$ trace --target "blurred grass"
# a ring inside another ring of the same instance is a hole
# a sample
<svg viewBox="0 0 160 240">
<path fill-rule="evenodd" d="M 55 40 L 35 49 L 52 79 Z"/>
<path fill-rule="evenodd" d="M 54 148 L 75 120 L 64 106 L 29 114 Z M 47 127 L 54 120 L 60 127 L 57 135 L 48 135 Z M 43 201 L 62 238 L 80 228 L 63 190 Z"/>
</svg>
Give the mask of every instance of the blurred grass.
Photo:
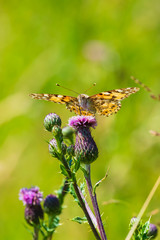
<svg viewBox="0 0 160 240">
<path fill-rule="evenodd" d="M 55 112 L 61 116 L 63 125 L 67 125 L 68 118 L 73 115 L 62 106 L 41 101 L 35 101 L 29 98 L 28 94 L 33 92 L 42 93 L 50 93 L 71 94 L 65 90 L 55 86 L 56 82 L 81 93 L 95 82 L 97 83 L 96 87 L 89 91 L 89 95 L 116 88 L 135 86 L 134 82 L 129 77 L 133 75 L 151 87 L 155 93 L 160 93 L 160 43 L 160 5 L 158 0 L 139 0 L 121 1 L 115 0 L 111 2 L 103 0 L 55 1 L 45 0 L 21 1 L 12 0 L 0 2 L 0 84 L 1 88 L 0 105 L 0 128 L 1 132 L 0 137 L 0 210 L 1 214 L 0 227 L 1 231 L 0 235 L 2 239 L 31 239 L 24 226 L 23 214 L 24 208 L 18 198 L 19 188 L 37 185 L 44 191 L 45 196 L 58 188 L 62 180 L 57 161 L 49 156 L 46 141 L 50 136 L 43 130 L 43 119 L 48 112 Z M 138 93 L 123 101 L 122 108 L 117 115 L 106 118 L 97 116 L 98 127 L 92 132 L 99 148 L 99 159 L 92 166 L 92 173 L 93 183 L 102 178 L 109 167 L 109 175 L 107 179 L 98 189 L 98 198 L 106 229 L 108 239 L 124 239 L 127 234 L 130 218 L 137 214 L 160 172 L 159 153 L 160 139 L 149 135 L 149 129 L 159 130 L 159 103 L 150 98 L 148 94 L 142 89 Z M 56 230 L 55 239 L 82 239 L 94 239 L 87 225 L 82 226 L 70 221 L 72 217 L 82 214 L 71 197 L 67 196 L 65 203 L 67 207 L 63 212 L 61 220 L 63 224 Z M 146 212 L 145 218 L 153 210 L 159 208 L 160 194 L 158 190 Z M 159 223 L 160 212 L 152 217 L 152 222 Z M 119 199 L 120 203 L 102 204 L 112 199 Z"/>
</svg>

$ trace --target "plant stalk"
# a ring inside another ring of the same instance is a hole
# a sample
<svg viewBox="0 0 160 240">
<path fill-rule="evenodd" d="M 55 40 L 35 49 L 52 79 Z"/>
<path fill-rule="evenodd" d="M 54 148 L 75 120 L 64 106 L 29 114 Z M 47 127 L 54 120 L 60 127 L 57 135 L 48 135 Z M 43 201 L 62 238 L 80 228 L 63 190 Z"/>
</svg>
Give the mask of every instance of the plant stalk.
<svg viewBox="0 0 160 240">
<path fill-rule="evenodd" d="M 39 232 L 39 228 L 35 226 L 34 229 L 33 240 L 38 240 Z"/>
<path fill-rule="evenodd" d="M 97 193 L 93 194 L 93 189 L 91 181 L 90 172 L 90 165 L 86 165 L 87 175 L 85 175 L 85 177 L 88 189 L 92 203 L 94 210 L 95 215 L 97 222 L 98 227 L 100 234 L 102 240 L 107 240 L 106 234 L 104 229 L 100 213 L 97 200 L 96 194 Z"/>
<path fill-rule="evenodd" d="M 82 209 L 84 213 L 91 228 L 94 235 L 97 240 L 102 240 L 99 235 L 93 223 L 87 210 L 84 202 L 79 191 L 78 186 L 76 180 L 77 179 L 73 179 L 70 169 L 66 161 L 66 160 L 62 154 L 61 156 L 61 161 L 66 169 L 69 176 L 73 181 L 73 186 L 79 201 Z"/>
</svg>

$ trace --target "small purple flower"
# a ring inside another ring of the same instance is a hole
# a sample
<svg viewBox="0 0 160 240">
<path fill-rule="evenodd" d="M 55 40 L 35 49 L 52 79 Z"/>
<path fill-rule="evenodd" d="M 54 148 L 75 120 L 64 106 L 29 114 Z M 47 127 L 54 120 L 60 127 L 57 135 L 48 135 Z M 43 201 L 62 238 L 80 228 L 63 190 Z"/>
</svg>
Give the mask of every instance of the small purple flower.
<svg viewBox="0 0 160 240">
<path fill-rule="evenodd" d="M 73 127 L 76 131 L 76 137 L 75 150 L 75 154 L 76 158 L 82 162 L 82 163 L 89 164 L 96 160 L 98 156 L 98 149 L 95 142 L 91 136 L 90 127 L 95 128 L 97 125 L 96 119 L 94 117 L 90 116 L 77 116 L 69 119 L 69 126 Z"/>
<path fill-rule="evenodd" d="M 21 189 L 19 195 L 19 200 L 22 200 L 24 205 L 39 205 L 42 200 L 43 200 L 43 196 L 42 192 L 40 192 L 38 187 L 31 187 L 30 189 L 24 188 Z"/>
</svg>

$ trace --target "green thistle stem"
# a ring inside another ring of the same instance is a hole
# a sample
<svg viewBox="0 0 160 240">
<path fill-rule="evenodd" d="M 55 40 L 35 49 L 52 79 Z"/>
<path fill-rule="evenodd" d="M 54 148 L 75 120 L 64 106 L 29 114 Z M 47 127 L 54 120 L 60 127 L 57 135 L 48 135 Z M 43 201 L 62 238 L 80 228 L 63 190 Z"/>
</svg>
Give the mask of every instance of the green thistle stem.
<svg viewBox="0 0 160 240">
<path fill-rule="evenodd" d="M 48 226 L 50 230 L 52 227 L 52 223 L 55 216 L 48 216 L 49 218 L 49 223 Z M 51 231 L 48 235 L 48 236 L 47 240 L 51 240 L 53 235 L 53 231 Z"/>
<path fill-rule="evenodd" d="M 69 186 L 69 184 L 67 179 L 67 177 L 64 181 L 63 185 L 58 192 L 58 197 L 61 205 L 62 205 L 65 197 L 68 192 Z"/>
<path fill-rule="evenodd" d="M 39 230 L 39 228 L 35 226 L 34 229 L 33 240 L 38 240 Z"/>
<path fill-rule="evenodd" d="M 91 181 L 90 172 L 90 165 L 86 165 L 86 169 L 88 174 L 86 175 L 85 176 L 86 181 L 88 189 L 92 203 L 94 209 L 95 215 L 97 222 L 98 227 L 102 240 L 107 240 L 107 239 L 104 229 L 100 214 L 100 213 L 97 200 L 96 194 L 93 194 L 93 189 Z"/>
<path fill-rule="evenodd" d="M 75 177 L 74 180 L 70 169 L 68 165 L 66 160 L 62 154 L 61 157 L 61 161 L 65 167 L 67 171 L 68 175 L 72 180 L 73 182 L 73 186 L 79 201 L 82 209 L 84 213 L 91 228 L 94 235 L 97 240 L 101 240 L 101 239 L 93 223 L 87 210 L 84 202 L 79 191 Z"/>
<path fill-rule="evenodd" d="M 80 189 L 78 187 L 81 196 L 82 198 L 85 203 L 86 208 L 89 214 L 91 219 L 94 224 L 95 227 L 97 227 L 97 221 L 94 214 L 93 213 L 90 208 L 87 202 Z"/>
</svg>

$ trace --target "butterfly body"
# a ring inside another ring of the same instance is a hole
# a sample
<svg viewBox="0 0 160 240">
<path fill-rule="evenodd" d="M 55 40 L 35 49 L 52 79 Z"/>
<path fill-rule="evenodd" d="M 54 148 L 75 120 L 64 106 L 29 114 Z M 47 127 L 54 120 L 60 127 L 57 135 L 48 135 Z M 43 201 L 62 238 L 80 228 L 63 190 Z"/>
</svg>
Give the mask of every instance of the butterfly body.
<svg viewBox="0 0 160 240">
<path fill-rule="evenodd" d="M 90 97 L 87 95 L 85 94 L 81 94 L 77 97 L 79 105 L 82 109 L 92 113 L 94 114 L 96 113 L 96 109 L 95 108 L 94 103 Z"/>
<path fill-rule="evenodd" d="M 95 115 L 96 112 L 101 115 L 107 116 L 107 117 L 114 113 L 117 113 L 121 107 L 121 100 L 122 100 L 127 97 L 136 92 L 139 91 L 139 88 L 135 87 L 131 88 L 127 88 L 117 89 L 99 93 L 92 96 L 89 96 L 85 94 L 80 94 L 77 98 L 75 97 L 63 95 L 55 94 L 36 94 L 34 93 L 29 95 L 33 98 L 50 101 L 55 103 L 66 104 L 67 109 L 71 110 L 69 111 L 73 111 L 78 115 Z"/>
</svg>

